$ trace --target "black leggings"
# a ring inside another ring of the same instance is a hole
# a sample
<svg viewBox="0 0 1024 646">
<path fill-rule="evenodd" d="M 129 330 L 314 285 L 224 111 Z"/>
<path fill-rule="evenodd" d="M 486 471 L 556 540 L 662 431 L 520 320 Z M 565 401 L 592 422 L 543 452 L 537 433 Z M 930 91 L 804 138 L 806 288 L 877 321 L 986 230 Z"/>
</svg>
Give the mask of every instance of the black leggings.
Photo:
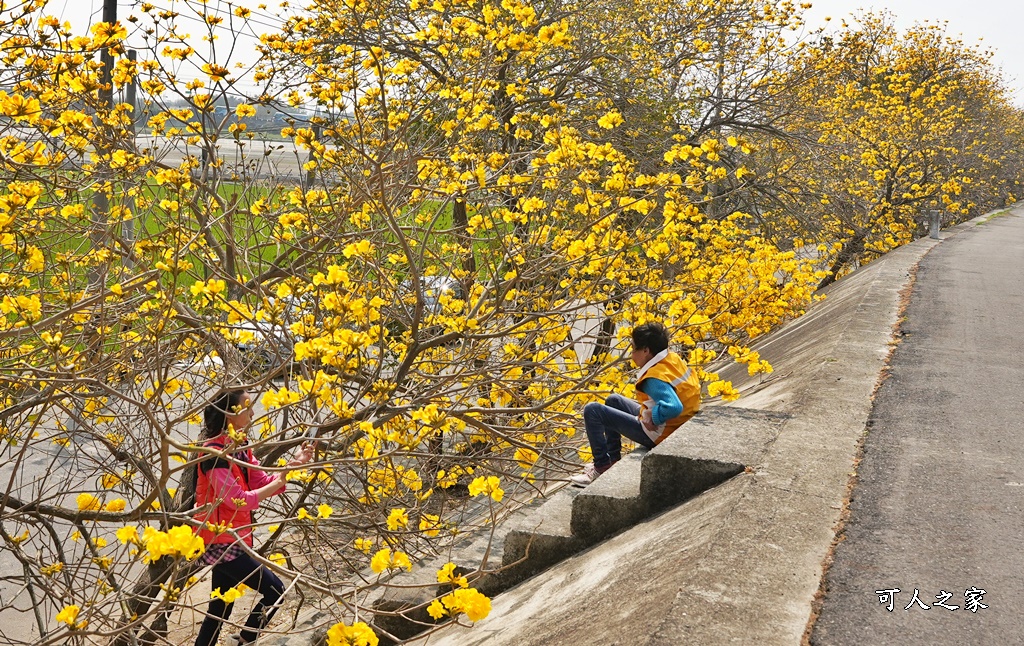
<svg viewBox="0 0 1024 646">
<path fill-rule="evenodd" d="M 212 569 L 212 589 L 220 588 L 222 593 L 242 582 L 263 596 L 253 608 L 241 633 L 243 643 L 250 643 L 255 641 L 260 630 L 269 623 L 277 609 L 277 603 L 285 589 L 281 580 L 271 571 L 258 563 L 249 554 L 243 553 L 230 561 L 217 563 Z M 212 599 L 209 605 L 208 613 L 200 628 L 196 646 L 215 646 L 220 633 L 223 621 L 230 617 L 234 605 L 225 603 L 222 599 Z"/>
</svg>

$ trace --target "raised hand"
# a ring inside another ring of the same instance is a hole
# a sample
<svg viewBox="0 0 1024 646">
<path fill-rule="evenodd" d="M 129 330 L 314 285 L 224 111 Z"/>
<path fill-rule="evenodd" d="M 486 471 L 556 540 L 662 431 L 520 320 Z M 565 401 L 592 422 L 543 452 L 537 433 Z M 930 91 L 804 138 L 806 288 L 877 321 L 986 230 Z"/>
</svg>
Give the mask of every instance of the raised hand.
<svg viewBox="0 0 1024 646">
<path fill-rule="evenodd" d="M 313 458 L 315 454 L 316 442 L 304 442 L 295 458 L 287 464 L 290 466 L 301 466 L 310 462 Z"/>
</svg>

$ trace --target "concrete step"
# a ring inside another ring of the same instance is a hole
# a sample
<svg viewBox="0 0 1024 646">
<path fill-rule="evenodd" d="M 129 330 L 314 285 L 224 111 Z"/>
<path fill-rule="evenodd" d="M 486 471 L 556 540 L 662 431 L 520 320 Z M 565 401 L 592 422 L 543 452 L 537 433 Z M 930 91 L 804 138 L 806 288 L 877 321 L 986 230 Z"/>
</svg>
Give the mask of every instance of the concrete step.
<svg viewBox="0 0 1024 646">
<path fill-rule="evenodd" d="M 777 434 L 785 415 L 733 407 L 707 408 L 651 450 L 638 449 L 629 454 L 577 496 L 572 506 L 571 525 L 573 535 L 590 545 L 630 527 L 652 515 L 681 503 L 758 464 Z"/>
<path fill-rule="evenodd" d="M 648 516 L 679 504 L 723 482 L 748 467 L 756 468 L 761 464 L 770 445 L 776 439 L 783 423 L 789 416 L 779 413 L 724 406 L 706 408 L 649 452 L 643 460 L 640 482 L 641 498 Z"/>
<path fill-rule="evenodd" d="M 586 544 L 572 534 L 569 523 L 573 499 L 580 490 L 563 489 L 546 499 L 540 499 L 520 510 L 489 531 L 481 531 L 473 538 L 457 546 L 448 553 L 415 565 L 412 572 L 399 574 L 389 580 L 389 585 L 372 604 L 378 614 L 374 624 L 397 636 L 408 637 L 422 629 L 410 633 L 409 622 L 432 623 L 423 607 L 433 599 L 450 591 L 449 587 L 437 584 L 436 573 L 448 562 L 454 562 L 470 580 L 473 587 L 490 596 L 513 586 L 584 548 Z"/>
<path fill-rule="evenodd" d="M 467 569 L 464 573 L 471 581 L 470 585 L 490 597 L 512 587 L 585 548 L 588 544 L 573 536 L 570 526 L 573 499 L 580 493 L 579 489 L 563 488 L 546 499 L 537 499 L 510 516 L 490 531 L 481 531 L 475 537 L 456 546 L 449 553 L 415 565 L 412 572 L 397 574 L 371 603 L 374 611 L 373 626 L 403 640 L 414 637 L 436 622 L 426 613 L 426 607 L 432 600 L 450 592 L 452 588 L 437 584 L 436 574 L 448 561 Z M 391 644 L 390 640 L 382 639 L 382 644 Z"/>
<path fill-rule="evenodd" d="M 574 499 L 578 499 L 579 491 L 563 487 L 531 513 L 523 514 L 512 521 L 504 538 L 500 571 L 486 574 L 474 581 L 474 586 L 483 593 L 492 596 L 513 586 L 592 544 L 573 533 L 570 521 L 574 504 Z"/>
<path fill-rule="evenodd" d="M 589 545 L 594 544 L 607 537 L 634 525 L 648 515 L 647 506 L 642 498 L 641 491 L 643 460 L 648 453 L 646 449 L 640 448 L 626 455 L 609 470 L 584 489 L 576 496 L 571 509 L 571 533 Z"/>
</svg>

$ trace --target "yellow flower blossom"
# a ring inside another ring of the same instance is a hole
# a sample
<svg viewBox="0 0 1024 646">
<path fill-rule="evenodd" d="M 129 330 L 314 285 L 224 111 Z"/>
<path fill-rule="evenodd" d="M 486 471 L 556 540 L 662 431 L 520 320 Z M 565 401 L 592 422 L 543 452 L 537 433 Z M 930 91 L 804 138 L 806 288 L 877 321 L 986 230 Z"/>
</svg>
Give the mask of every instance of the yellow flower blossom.
<svg viewBox="0 0 1024 646">
<path fill-rule="evenodd" d="M 362 257 L 366 258 L 371 256 L 375 249 L 374 245 L 368 240 L 364 239 L 357 242 L 348 244 L 343 250 L 343 255 L 347 258 L 358 257 Z"/>
<path fill-rule="evenodd" d="M 84 511 L 98 511 L 101 507 L 101 501 L 95 496 L 89 493 L 81 493 L 76 498 L 76 503 L 79 510 Z"/>
<path fill-rule="evenodd" d="M 409 519 L 407 511 L 405 508 L 397 508 L 392 509 L 387 520 L 387 526 L 390 531 L 395 531 L 408 528 Z"/>
<path fill-rule="evenodd" d="M 402 484 L 412 491 L 417 492 L 421 490 L 423 486 L 422 480 L 416 471 L 412 469 L 406 469 L 402 472 L 401 481 L 402 479 Z"/>
<path fill-rule="evenodd" d="M 213 63 L 207 63 L 202 66 L 202 71 L 210 77 L 214 81 L 224 81 L 230 72 L 226 67 Z"/>
<path fill-rule="evenodd" d="M 423 513 L 419 523 L 419 528 L 427 537 L 435 537 L 439 534 L 441 527 L 439 515 L 434 515 Z"/>
<path fill-rule="evenodd" d="M 126 501 L 121 498 L 116 498 L 109 501 L 104 505 L 103 510 L 111 512 L 118 512 L 123 511 L 126 507 Z"/>
<path fill-rule="evenodd" d="M 59 623 L 64 623 L 73 628 L 76 624 L 76 620 L 80 613 L 80 607 L 77 605 L 67 605 L 56 615 L 56 621 Z"/>
<path fill-rule="evenodd" d="M 145 559 L 148 564 L 166 556 L 177 558 L 182 557 L 192 561 L 204 552 L 205 548 L 203 539 L 194 533 L 191 527 L 183 525 L 170 528 L 166 533 L 149 526 L 143 531 L 142 542 L 147 552 Z"/>
<path fill-rule="evenodd" d="M 427 609 L 428 614 L 435 620 L 439 620 L 446 615 L 446 611 L 439 599 L 434 599 L 429 605 Z"/>
<path fill-rule="evenodd" d="M 438 600 L 434 600 L 428 607 L 428 613 L 436 620 L 447 614 L 453 617 L 463 612 L 473 622 L 479 621 L 487 617 L 491 610 L 491 599 L 472 588 L 460 588 Z"/>
<path fill-rule="evenodd" d="M 411 570 L 411 561 L 406 553 L 399 551 L 392 552 L 391 548 L 383 548 L 374 554 L 371 560 L 371 567 L 372 571 L 379 574 L 387 569 L 402 569 Z"/>
<path fill-rule="evenodd" d="M 63 570 L 64 564 L 61 562 L 56 562 L 50 565 L 45 566 L 39 571 L 46 576 L 51 577 Z"/>
<path fill-rule="evenodd" d="M 610 130 L 623 123 L 625 123 L 621 113 L 616 110 L 612 110 L 601 117 L 598 121 L 598 125 L 602 128 Z"/>
<path fill-rule="evenodd" d="M 129 525 L 117 530 L 116 535 L 117 539 L 123 544 L 133 543 L 135 544 L 139 543 L 139 537 L 137 527 Z"/>
<path fill-rule="evenodd" d="M 372 548 L 374 544 L 374 540 L 363 538 L 356 538 L 354 541 L 354 548 L 368 554 Z"/>
<path fill-rule="evenodd" d="M 123 40 L 127 37 L 127 30 L 119 21 L 112 23 L 100 22 L 93 24 L 91 31 L 94 37 L 97 46 L 103 46 Z"/>
<path fill-rule="evenodd" d="M 540 455 L 534 450 L 523 447 L 518 447 L 515 452 L 514 459 L 525 469 L 531 468 L 536 462 Z"/>
<path fill-rule="evenodd" d="M 362 622 L 356 622 L 349 626 L 343 623 L 336 623 L 327 631 L 327 646 L 378 646 L 379 640 L 371 628 L 366 624 Z"/>
<path fill-rule="evenodd" d="M 733 401 L 739 397 L 739 392 L 732 386 L 731 382 L 718 380 L 713 382 L 708 385 L 708 393 L 709 397 L 716 397 L 721 396 L 722 399 L 726 401 Z"/>
<path fill-rule="evenodd" d="M 456 565 L 452 562 L 448 562 L 437 572 L 437 579 L 438 583 L 450 583 L 453 585 L 464 588 L 468 586 L 468 580 L 463 576 L 455 574 Z"/>
<path fill-rule="evenodd" d="M 469 494 L 474 497 L 481 494 L 488 494 L 495 502 L 499 502 L 503 499 L 504 492 L 501 488 L 499 478 L 495 476 L 479 476 L 472 481 L 469 486 Z"/>
<path fill-rule="evenodd" d="M 225 591 L 223 593 L 219 587 L 211 591 L 210 596 L 211 599 L 219 599 L 223 601 L 227 604 L 231 604 L 244 595 L 245 591 L 243 586 L 229 588 Z"/>
</svg>

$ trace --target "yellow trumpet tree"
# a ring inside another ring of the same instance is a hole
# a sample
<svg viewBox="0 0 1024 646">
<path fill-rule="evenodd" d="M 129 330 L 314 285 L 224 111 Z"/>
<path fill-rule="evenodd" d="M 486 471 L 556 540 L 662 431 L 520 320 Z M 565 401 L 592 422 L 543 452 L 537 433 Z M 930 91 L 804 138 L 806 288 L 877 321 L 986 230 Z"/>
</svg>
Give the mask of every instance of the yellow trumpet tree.
<svg viewBox="0 0 1024 646">
<path fill-rule="evenodd" d="M 801 138 L 774 141 L 772 146 L 784 159 L 774 164 L 768 179 L 791 188 L 780 193 L 784 201 L 783 212 L 795 236 L 823 243 L 831 272 L 823 284 L 833 281 L 845 270 L 924 234 L 928 210 L 941 209 L 948 224 L 1014 200 L 1020 191 L 1020 112 L 1011 106 L 1006 89 L 992 62 L 992 53 L 949 36 L 944 27 L 934 24 L 917 24 L 900 34 L 887 14 L 866 14 L 837 32 L 803 49 L 793 61 L 793 73 L 807 80 L 799 86 L 799 96 L 809 109 L 798 113 L 788 128 Z"/>
<path fill-rule="evenodd" d="M 786 226 L 800 217 L 821 224 L 796 234 L 827 244 L 847 244 L 857 211 L 823 210 L 822 200 L 871 206 L 885 224 L 909 221 L 906 174 L 915 176 L 923 194 L 954 197 L 983 178 L 963 171 L 942 138 L 1004 123 L 1014 113 L 994 98 L 990 110 L 969 111 L 960 99 L 970 81 L 988 78 L 983 56 L 917 96 L 908 79 L 928 57 L 871 67 L 880 86 L 837 86 L 843 66 L 822 64 L 843 50 L 834 43 L 794 47 L 799 8 L 744 2 L 629 5 L 477 0 L 316 0 L 298 13 L 180 1 L 175 12 L 142 3 L 120 24 L 100 23 L 84 34 L 46 14 L 54 9 L 42 0 L 0 9 L 4 59 L 0 156 L 0 338 L 0 426 L 4 487 L 0 526 L 9 572 L 0 612 L 19 619 L 29 642 L 186 638 L 191 626 L 176 626 L 175 610 L 210 598 L 198 577 L 191 496 L 202 410 L 220 386 L 247 387 L 259 400 L 260 414 L 247 436 L 269 470 L 306 437 L 320 440 L 314 465 L 289 475 L 292 491 L 257 517 L 255 552 L 304 594 L 337 601 L 329 639 L 371 639 L 361 617 L 375 587 L 543 490 L 577 466 L 581 405 L 632 388 L 624 351 L 630 326 L 656 318 L 670 326 L 675 347 L 698 368 L 709 397 L 735 398 L 736 390 L 709 369 L 716 357 L 741 361 L 752 375 L 771 371 L 748 343 L 806 308 L 824 275 L 812 260 L 797 259 Z M 815 200 L 761 203 L 761 186 L 781 194 L 808 165 L 791 157 L 785 123 L 849 157 L 865 134 L 874 156 L 854 178 L 837 155 L 805 181 Z M 460 563 L 445 571 L 453 590 L 428 607 L 436 619 L 483 618 L 491 604 L 471 586 L 475 572 L 495 564 Z M 251 78 L 261 89 L 243 94 L 234 60 L 209 45 L 270 24 Z M 991 175 L 1008 149 L 993 138 L 978 139 Z M 788 96 L 808 76 L 828 91 L 807 102 Z M 945 51 L 946 41 L 923 34 L 905 47 Z M 900 155 L 895 145 L 918 137 L 933 151 Z M 902 100 L 910 123 L 885 118 Z M 184 16 L 198 20 L 203 34 L 188 36 Z M 878 194 L 889 177 L 904 183 Z"/>
</svg>

